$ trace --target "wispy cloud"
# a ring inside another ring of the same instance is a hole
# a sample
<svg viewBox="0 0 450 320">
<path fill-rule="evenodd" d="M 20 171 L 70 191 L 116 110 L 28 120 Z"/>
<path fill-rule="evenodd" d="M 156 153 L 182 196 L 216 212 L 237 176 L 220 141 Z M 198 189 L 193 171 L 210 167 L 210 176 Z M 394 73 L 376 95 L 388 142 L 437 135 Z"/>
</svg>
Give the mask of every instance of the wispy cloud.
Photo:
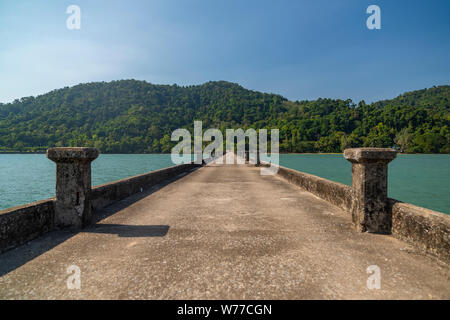
<svg viewBox="0 0 450 320">
<path fill-rule="evenodd" d="M 107 45 L 84 40 L 49 40 L 41 42 L 27 43 L 15 48 L 3 50 L 0 54 L 0 96 L 4 102 L 27 95 L 35 95 L 47 92 L 53 89 L 85 82 L 110 80 L 127 77 L 129 69 L 142 54 L 133 47 Z"/>
</svg>

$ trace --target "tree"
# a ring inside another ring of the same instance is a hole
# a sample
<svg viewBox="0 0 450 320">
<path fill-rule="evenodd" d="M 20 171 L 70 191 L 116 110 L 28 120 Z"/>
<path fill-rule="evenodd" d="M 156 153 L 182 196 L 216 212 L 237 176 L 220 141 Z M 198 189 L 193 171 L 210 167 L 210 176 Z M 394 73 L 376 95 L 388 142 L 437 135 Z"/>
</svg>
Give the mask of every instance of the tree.
<svg viewBox="0 0 450 320">
<path fill-rule="evenodd" d="M 237 84 L 223 81 L 208 82 L 204 84 L 184 87 L 175 85 L 156 85 L 134 79 L 108 82 L 88 83 L 56 90 L 40 96 L 17 99 L 13 103 L 0 104 L 0 151 L 16 151 L 43 150 L 55 146 L 97 146 L 102 153 L 117 153 L 170 152 L 172 144 L 169 138 L 174 129 L 185 128 L 193 132 L 193 120 L 202 120 L 205 128 L 218 128 L 223 132 L 228 128 L 280 129 L 280 152 L 341 152 L 346 148 L 363 146 L 390 147 L 395 143 L 403 152 L 449 152 L 450 148 L 450 86 L 441 86 L 406 93 L 394 99 L 367 104 L 362 100 L 357 106 L 349 99 L 320 99 L 309 101 L 289 101 L 281 96 L 248 90 Z"/>
<path fill-rule="evenodd" d="M 397 133 L 395 138 L 394 140 L 395 144 L 399 147 L 400 151 L 400 152 L 404 153 L 411 145 L 413 141 L 413 136 L 410 132 L 408 128 L 404 128 L 399 132 Z"/>
<path fill-rule="evenodd" d="M 386 126 L 382 123 L 379 123 L 378 125 L 372 128 L 364 141 L 364 146 L 367 147 L 388 147 L 392 146 L 393 142 L 392 135 L 393 135 L 393 131 L 391 130 Z"/>
</svg>

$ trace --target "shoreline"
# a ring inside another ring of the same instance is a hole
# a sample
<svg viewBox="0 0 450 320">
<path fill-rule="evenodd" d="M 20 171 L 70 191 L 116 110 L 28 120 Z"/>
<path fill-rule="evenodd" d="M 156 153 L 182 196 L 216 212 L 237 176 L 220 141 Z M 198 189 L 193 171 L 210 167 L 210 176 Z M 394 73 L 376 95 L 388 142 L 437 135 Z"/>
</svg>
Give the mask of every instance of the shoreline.
<svg viewBox="0 0 450 320">
<path fill-rule="evenodd" d="M 344 153 L 328 153 L 314 152 L 316 153 L 309 152 L 305 153 L 285 152 L 281 152 L 278 154 L 287 155 L 285 154 L 294 155 L 341 155 Z M 0 151 L 0 155 L 5 154 L 46 154 L 46 151 L 27 152 L 13 151 Z M 170 153 L 119 153 L 115 152 L 117 153 L 99 153 L 102 154 L 106 154 L 115 155 L 119 154 L 134 155 L 156 154 L 161 155 L 170 155 Z M 398 155 L 449 155 L 449 153 L 400 153 L 399 151 Z"/>
</svg>

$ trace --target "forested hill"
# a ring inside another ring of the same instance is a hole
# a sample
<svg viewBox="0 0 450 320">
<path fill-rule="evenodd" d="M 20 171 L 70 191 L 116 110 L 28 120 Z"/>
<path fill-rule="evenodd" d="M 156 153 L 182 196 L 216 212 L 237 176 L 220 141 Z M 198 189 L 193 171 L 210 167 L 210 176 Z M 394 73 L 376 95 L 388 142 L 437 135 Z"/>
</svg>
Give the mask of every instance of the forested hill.
<svg viewBox="0 0 450 320">
<path fill-rule="evenodd" d="M 209 128 L 276 128 L 280 129 L 280 150 L 284 152 L 341 152 L 344 148 L 364 146 L 377 147 L 397 147 L 405 152 L 450 153 L 450 86 L 442 86 L 406 93 L 394 99 L 367 104 L 362 101 L 356 105 L 350 100 L 319 99 L 312 101 L 289 101 L 279 95 L 262 93 L 248 90 L 237 84 L 222 81 L 206 83 L 202 85 L 182 87 L 175 85 L 154 85 L 144 81 L 123 80 L 106 83 L 89 83 L 56 90 L 40 96 L 23 98 L 7 104 L 0 104 L 0 151 L 42 151 L 51 146 L 95 146 L 105 153 L 146 153 L 169 152 L 174 144 L 170 139 L 171 132 L 178 127 L 192 129 L 194 120 L 202 120 L 204 129 Z"/>
</svg>

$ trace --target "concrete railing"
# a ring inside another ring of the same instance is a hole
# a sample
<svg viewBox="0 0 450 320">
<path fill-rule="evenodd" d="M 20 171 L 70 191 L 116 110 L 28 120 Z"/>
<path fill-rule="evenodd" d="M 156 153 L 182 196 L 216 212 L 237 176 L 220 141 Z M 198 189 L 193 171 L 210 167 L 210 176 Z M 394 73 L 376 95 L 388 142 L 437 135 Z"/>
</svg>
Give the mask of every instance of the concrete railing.
<svg viewBox="0 0 450 320">
<path fill-rule="evenodd" d="M 387 197 L 388 163 L 396 158 L 396 151 L 391 149 L 375 148 L 357 148 L 344 150 L 344 157 L 352 163 L 352 187 L 298 171 L 279 166 L 278 171 L 279 176 L 350 213 L 356 229 L 361 232 L 368 232 L 390 234 L 438 257 L 443 261 L 450 262 L 450 215 L 434 211 L 398 201 Z M 265 162 L 260 162 L 264 167 L 269 165 Z"/>
<path fill-rule="evenodd" d="M 52 230 L 62 228 L 71 228 L 76 229 L 89 225 L 94 211 L 134 194 L 145 190 L 168 179 L 172 178 L 201 165 L 193 164 L 183 164 L 120 180 L 99 186 L 91 188 L 91 162 L 99 155 L 96 148 L 52 148 L 47 151 L 47 157 L 56 163 L 56 197 L 0 211 L 0 253 L 29 241 Z"/>
<path fill-rule="evenodd" d="M 284 178 L 291 183 L 296 185 L 333 204 L 344 210 L 348 211 L 351 210 L 352 202 L 351 187 L 316 176 L 291 169 L 279 166 L 277 174 Z"/>
<path fill-rule="evenodd" d="M 3 210 L 0 210 L 0 253 L 25 243 L 54 229 L 54 223 L 55 209 L 54 211 L 55 198 L 35 202 L 25 205 Z"/>
<path fill-rule="evenodd" d="M 393 199 L 388 199 L 389 211 L 392 217 L 392 235 L 438 257 L 442 260 L 450 263 L 450 215 L 445 214 L 398 201 Z"/>
</svg>

